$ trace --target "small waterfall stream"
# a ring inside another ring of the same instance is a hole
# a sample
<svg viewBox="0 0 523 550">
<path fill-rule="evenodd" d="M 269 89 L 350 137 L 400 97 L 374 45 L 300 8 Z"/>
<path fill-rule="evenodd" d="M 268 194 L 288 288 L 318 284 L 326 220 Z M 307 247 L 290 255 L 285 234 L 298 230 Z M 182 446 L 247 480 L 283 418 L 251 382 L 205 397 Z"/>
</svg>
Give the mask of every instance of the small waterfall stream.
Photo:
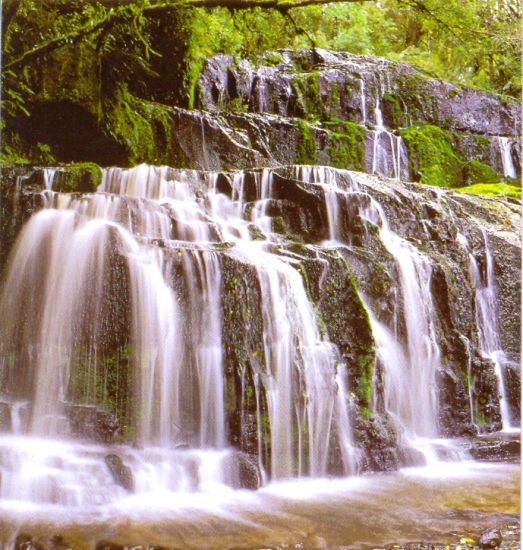
<svg viewBox="0 0 523 550">
<path fill-rule="evenodd" d="M 408 156 L 406 146 L 402 137 L 387 130 L 384 124 L 381 99 L 386 92 L 385 85 L 380 81 L 375 101 L 373 139 L 372 162 L 371 173 L 376 173 L 384 176 L 391 177 L 397 180 L 401 179 L 409 181 Z"/>
<path fill-rule="evenodd" d="M 501 137 L 501 136 L 497 138 L 498 140 L 499 148 L 501 156 L 504 177 L 516 178 L 517 174 L 512 157 L 511 149 L 512 147 L 512 140 L 507 137 Z"/>
<path fill-rule="evenodd" d="M 485 258 L 485 265 L 482 272 L 473 254 L 469 254 L 472 278 L 475 289 L 476 321 L 478 329 L 478 337 L 480 350 L 483 355 L 494 363 L 500 395 L 500 409 L 504 431 L 509 431 L 514 427 L 511 420 L 511 416 L 508 404 L 504 376 L 507 360 L 502 348 L 499 334 L 493 259 L 486 232 L 482 229 Z"/>
</svg>

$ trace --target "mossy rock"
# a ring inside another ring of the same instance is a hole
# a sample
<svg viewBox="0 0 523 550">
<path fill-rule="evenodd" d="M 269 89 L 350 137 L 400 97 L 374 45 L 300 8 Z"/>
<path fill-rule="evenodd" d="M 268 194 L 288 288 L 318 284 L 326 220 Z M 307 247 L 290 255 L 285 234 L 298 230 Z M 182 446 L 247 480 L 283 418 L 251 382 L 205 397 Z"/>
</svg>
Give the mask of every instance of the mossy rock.
<svg viewBox="0 0 523 550">
<path fill-rule="evenodd" d="M 383 106 L 383 112 L 386 125 L 393 128 L 398 128 L 404 125 L 405 111 L 402 100 L 399 94 L 385 93 L 382 98 Z"/>
<path fill-rule="evenodd" d="M 408 149 L 410 171 L 414 178 L 424 184 L 446 187 L 458 187 L 464 183 L 464 162 L 454 151 L 452 147 L 452 135 L 438 127 L 430 125 L 424 126 L 413 126 L 399 131 Z"/>
<path fill-rule="evenodd" d="M 278 52 L 268 52 L 261 57 L 260 61 L 261 65 L 269 67 L 273 67 L 278 65 L 284 62 L 282 54 Z"/>
<path fill-rule="evenodd" d="M 470 160 L 465 167 L 465 178 L 472 183 L 497 183 L 500 179 L 500 175 L 490 166 L 477 160 Z"/>
<path fill-rule="evenodd" d="M 86 193 L 95 193 L 102 180 L 102 172 L 100 167 L 94 163 L 80 163 L 66 166 L 65 170 L 61 170 L 56 173 L 53 186 L 53 190 L 58 192 L 67 193 L 79 192 Z"/>
<path fill-rule="evenodd" d="M 327 118 L 327 112 L 323 101 L 322 101 L 319 81 L 320 73 L 315 71 L 306 74 L 297 76 L 292 83 L 292 87 L 296 98 L 296 107 L 299 115 L 309 118 L 319 118 L 323 119 Z"/>
<path fill-rule="evenodd" d="M 347 122 L 342 125 L 339 132 L 332 132 L 330 136 L 329 157 L 330 155 L 330 165 L 337 168 L 365 171 L 365 129 L 359 125 L 351 122 Z"/>
<path fill-rule="evenodd" d="M 299 119 L 297 122 L 300 134 L 296 154 L 295 164 L 316 164 L 318 160 L 318 151 L 315 132 L 312 126 L 306 121 Z"/>
</svg>

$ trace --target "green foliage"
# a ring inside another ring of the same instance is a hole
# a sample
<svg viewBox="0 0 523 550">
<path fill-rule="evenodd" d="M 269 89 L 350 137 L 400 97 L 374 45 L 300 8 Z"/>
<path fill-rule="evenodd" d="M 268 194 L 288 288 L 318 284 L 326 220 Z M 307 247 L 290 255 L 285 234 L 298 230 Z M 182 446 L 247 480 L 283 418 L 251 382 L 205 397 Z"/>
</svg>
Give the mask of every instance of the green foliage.
<svg viewBox="0 0 523 550">
<path fill-rule="evenodd" d="M 146 109 L 121 92 L 126 89 L 132 97 L 160 103 L 193 107 L 196 103 L 197 81 L 206 59 L 219 52 L 259 60 L 262 65 L 272 66 L 282 62 L 280 53 L 266 54 L 270 50 L 316 46 L 364 54 L 380 55 L 418 65 L 432 74 L 460 84 L 470 85 L 515 97 L 521 92 L 519 27 L 519 0 L 497 4 L 487 0 L 383 0 L 379 3 L 337 2 L 289 10 L 290 18 L 282 11 L 267 9 L 196 8 L 167 0 L 52 0 L 6 0 L 2 5 L 2 115 L 7 120 L 30 115 L 37 100 L 73 101 L 99 120 L 113 116 L 109 131 L 117 134 L 131 150 L 131 161 L 154 160 L 160 158 L 149 139 L 163 122 L 160 114 L 152 123 Z M 294 88 L 305 117 L 326 120 L 335 115 L 341 90 L 324 89 L 322 98 L 317 72 L 296 78 Z M 12 136 L 3 136 L 3 158 L 28 158 L 31 162 L 52 163 L 53 153 L 45 144 L 30 143 L 19 149 Z M 396 96 L 384 97 L 384 106 L 396 124 L 402 122 L 402 105 Z M 425 166 L 424 179 L 441 184 L 448 178 L 447 169 Z M 347 155 L 346 139 L 335 135 L 336 151 L 344 160 Z M 301 150 L 302 158 L 314 156 L 310 143 Z M 473 181 L 479 178 L 477 166 L 467 166 Z"/>
<path fill-rule="evenodd" d="M 0 154 L 0 164 L 30 164 L 30 160 L 24 156 L 19 152 L 18 152 L 16 148 L 9 146 L 4 146 Z"/>
<path fill-rule="evenodd" d="M 522 195 L 521 187 L 516 186 L 503 183 L 481 183 L 465 187 L 454 189 L 458 192 L 486 196 L 506 196 L 521 199 Z"/>
<path fill-rule="evenodd" d="M 112 103 L 112 108 L 108 111 L 106 123 L 110 132 L 115 139 L 127 148 L 130 164 L 138 164 L 144 162 L 160 164 L 163 158 L 162 141 L 168 145 L 172 122 L 168 109 L 162 105 L 142 100 L 130 93 L 126 86 L 122 86 L 115 94 L 115 99 Z M 164 139 L 159 139 L 160 132 Z"/>
</svg>

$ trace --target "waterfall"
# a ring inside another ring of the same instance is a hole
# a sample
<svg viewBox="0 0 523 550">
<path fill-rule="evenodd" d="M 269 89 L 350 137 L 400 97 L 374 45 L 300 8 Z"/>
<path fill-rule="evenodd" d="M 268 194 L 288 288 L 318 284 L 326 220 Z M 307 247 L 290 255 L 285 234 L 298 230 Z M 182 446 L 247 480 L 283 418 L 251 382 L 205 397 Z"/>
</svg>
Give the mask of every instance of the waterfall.
<svg viewBox="0 0 523 550">
<path fill-rule="evenodd" d="M 45 188 L 48 190 L 52 190 L 53 182 L 54 184 L 54 179 L 56 172 L 56 168 L 45 168 L 44 171 L 44 180 Z"/>
<path fill-rule="evenodd" d="M 270 211 L 273 189 L 272 171 L 264 170 L 254 175 L 255 201 L 247 201 L 246 173 L 231 175 L 231 198 L 218 191 L 217 174 L 204 175 L 142 165 L 130 170 L 106 169 L 97 194 L 69 195 L 45 191 L 46 207 L 29 220 L 15 245 L 0 302 L 1 315 L 14 321 L 3 325 L 0 337 L 5 398 L 11 405 L 12 423 L 19 439 L 0 440 L 0 454 L 12 456 L 13 470 L 2 478 L 0 497 L 14 498 L 16 486 L 26 487 L 19 496 L 35 502 L 56 502 L 78 506 L 112 502 L 126 494 L 112 479 L 104 463 L 106 450 L 71 440 L 71 406 L 90 412 L 110 401 L 111 376 L 124 381 L 125 370 L 111 371 L 103 344 L 112 321 L 111 290 L 106 283 L 120 261 L 119 276 L 127 280 L 128 306 L 127 344 L 118 357 L 128 355 L 132 404 L 126 421 L 132 437 L 142 450 L 120 449 L 119 455 L 132 472 L 135 492 L 197 490 L 231 483 L 237 475 L 229 469 L 234 451 L 227 448 L 223 343 L 221 255 L 253 266 L 260 286 L 265 361 L 262 369 L 253 373 L 256 398 L 257 443 L 260 472 L 264 475 L 262 431 L 270 430 L 270 472 L 273 479 L 300 476 L 324 476 L 336 440 L 345 473 L 355 473 L 358 465 L 347 404 L 350 391 L 337 349 L 320 331 L 318 319 L 299 271 L 299 259 L 289 254 L 275 254 Z M 24 472 L 28 463 L 27 446 L 43 437 L 54 438 L 29 477 Z M 45 470 L 45 465 L 63 454 L 63 470 Z M 17 387 L 18 369 L 23 368 L 27 381 L 23 387 Z M 88 465 L 93 479 L 77 474 L 81 464 Z M 253 240 L 251 226 L 257 226 L 264 239 Z M 29 410 L 29 422 L 14 411 Z M 52 189 L 52 174 L 48 173 L 46 187 Z M 214 248 L 220 243 L 228 243 L 227 251 Z M 107 489 L 96 491 L 92 487 L 99 484 Z M 83 401 L 74 402 L 80 390 Z"/>
<path fill-rule="evenodd" d="M 361 107 L 362 121 L 362 125 L 365 125 L 367 122 L 366 103 L 365 88 L 365 83 L 364 79 L 360 79 L 360 87 Z"/>
<path fill-rule="evenodd" d="M 502 163 L 503 169 L 503 173 L 505 177 L 516 178 L 517 176 L 516 170 L 513 162 L 511 150 L 512 146 L 512 140 L 507 137 L 501 137 L 497 137 Z"/>
<path fill-rule="evenodd" d="M 504 375 L 507 359 L 501 345 L 498 323 L 494 269 L 494 263 L 486 231 L 481 229 L 485 255 L 485 268 L 481 270 L 476 259 L 473 254 L 469 254 L 472 279 L 475 290 L 475 304 L 476 322 L 478 330 L 478 341 L 481 354 L 493 362 L 498 383 L 500 398 L 500 407 L 503 430 L 510 431 L 513 427 L 510 411 L 508 404 Z"/>
<path fill-rule="evenodd" d="M 364 177 L 351 172 L 318 166 L 281 169 L 298 185 L 302 185 L 327 222 L 321 246 L 340 263 L 367 244 L 378 243 L 391 264 L 391 293 L 397 297 L 385 317 L 374 298 L 355 292 L 363 313 L 367 309 L 376 357 L 368 419 L 357 415 L 357 390 L 351 386 L 358 369 L 329 338 L 313 298 L 315 285 L 324 293 L 323 257 L 314 245 L 299 243 L 288 246 L 273 217 L 282 203 L 281 174 L 269 169 L 227 174 L 203 173 L 142 165 L 132 169 L 106 168 L 97 193 L 65 194 L 52 191 L 53 173 L 45 173 L 44 208 L 29 218 L 12 250 L 0 298 L 0 318 L 13 320 L 0 326 L 1 406 L 9 406 L 10 434 L 0 436 L 0 498 L 72 506 L 95 506 L 120 501 L 131 491 L 142 496 L 180 492 L 213 492 L 239 486 L 240 460 L 250 460 L 264 481 L 303 477 L 324 477 L 332 473 L 334 462 L 345 475 L 357 473 L 362 463 L 361 424 L 385 412 L 398 435 L 399 446 L 420 449 L 428 463 L 437 459 L 434 441 L 439 436 L 437 376 L 441 363 L 431 291 L 432 262 L 425 254 L 391 228 L 377 192 Z M 503 375 L 504 361 L 496 319 L 493 262 L 486 233 L 482 234 L 487 261 L 483 273 L 471 254 L 471 271 L 476 292 L 476 316 L 481 352 L 497 364 L 505 429 L 510 429 Z M 226 334 L 249 332 L 250 327 L 230 324 L 231 299 L 243 315 L 253 305 L 258 332 L 250 353 L 232 357 Z M 94 425 L 109 421 L 118 413 L 125 444 L 87 443 L 92 436 L 78 429 L 78 414 Z M 249 428 L 248 451 L 234 450 L 230 411 L 239 409 L 241 438 Z M 234 286 L 246 281 L 254 289 L 255 303 L 247 296 L 226 294 L 231 278 Z M 123 485 L 107 465 L 116 455 L 130 475 Z M 311 259 L 317 282 L 306 281 L 302 272 Z M 226 271 L 228 264 L 239 268 L 239 273 Z M 39 452 L 30 457 L 31 445 Z"/>
<path fill-rule="evenodd" d="M 380 78 L 378 81 L 374 112 L 375 128 L 372 133 L 372 144 L 373 142 L 371 173 L 391 177 L 397 180 L 402 179 L 409 180 L 408 161 L 408 154 L 406 146 L 402 137 L 393 133 L 386 129 L 383 119 L 383 114 L 381 106 L 381 100 L 387 88 Z"/>
<path fill-rule="evenodd" d="M 399 272 L 398 289 L 402 298 L 402 314 L 406 329 L 404 340 L 394 333 L 398 324 L 397 320 L 393 322 L 393 327 L 387 327 L 377 320 L 364 297 L 363 300 L 368 310 L 379 359 L 385 371 L 385 407 L 409 445 L 419 447 L 431 461 L 434 453 L 420 440 L 437 438 L 438 434 L 438 403 L 436 383 L 436 375 L 440 367 L 440 352 L 435 329 L 435 314 L 430 286 L 431 276 L 431 261 L 411 244 L 391 230 L 381 205 L 365 191 L 365 187 L 349 176 L 346 189 L 339 187 L 329 168 L 298 169 L 298 174 L 309 182 L 323 186 L 329 223 L 334 225 L 330 230 L 331 240 L 350 245 L 350 235 L 344 238 L 339 228 L 343 227 L 343 217 L 352 211 L 350 204 L 355 205 L 360 217 L 380 228 L 380 240 L 394 259 Z M 396 307 L 396 318 L 400 313 Z"/>
</svg>

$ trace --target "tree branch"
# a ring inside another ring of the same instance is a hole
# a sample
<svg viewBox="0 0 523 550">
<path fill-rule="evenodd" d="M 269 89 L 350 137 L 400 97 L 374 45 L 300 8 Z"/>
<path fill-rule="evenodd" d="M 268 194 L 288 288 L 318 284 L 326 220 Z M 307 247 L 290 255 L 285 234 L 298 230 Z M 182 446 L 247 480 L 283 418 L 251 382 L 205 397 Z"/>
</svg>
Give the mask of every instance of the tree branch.
<svg viewBox="0 0 523 550">
<path fill-rule="evenodd" d="M 313 5 L 323 5 L 335 3 L 353 3 L 372 2 L 375 0 L 176 0 L 170 1 L 147 5 L 143 7 L 143 13 L 158 11 L 174 8 L 185 7 L 196 8 L 194 7 L 209 8 L 223 7 L 237 10 L 242 9 L 263 8 L 279 10 L 285 10 L 310 6 Z"/>
<path fill-rule="evenodd" d="M 70 33 L 56 37 L 36 46 L 32 49 L 25 52 L 15 59 L 4 64 L 3 69 L 5 70 L 12 69 L 18 66 L 23 65 L 35 58 L 46 54 L 65 45 L 70 45 L 102 29 L 110 24 L 118 17 L 122 15 L 123 10 L 118 11 L 111 9 L 107 13 L 103 18 L 96 22 L 90 21 L 74 31 Z"/>
<path fill-rule="evenodd" d="M 222 7 L 236 10 L 258 8 L 274 9 L 282 12 L 286 12 L 291 9 L 315 5 L 321 5 L 335 3 L 354 3 L 369 2 L 375 0 L 173 0 L 150 4 L 145 4 L 139 8 L 144 15 L 157 13 L 178 8 L 211 8 Z M 18 57 L 4 64 L 4 70 L 12 69 L 24 65 L 35 58 L 44 55 L 64 46 L 73 44 L 111 24 L 116 19 L 124 16 L 137 8 L 137 4 L 125 4 L 115 8 L 110 8 L 104 17 L 95 22 L 91 21 L 72 32 L 49 40 L 25 52 Z"/>
</svg>

